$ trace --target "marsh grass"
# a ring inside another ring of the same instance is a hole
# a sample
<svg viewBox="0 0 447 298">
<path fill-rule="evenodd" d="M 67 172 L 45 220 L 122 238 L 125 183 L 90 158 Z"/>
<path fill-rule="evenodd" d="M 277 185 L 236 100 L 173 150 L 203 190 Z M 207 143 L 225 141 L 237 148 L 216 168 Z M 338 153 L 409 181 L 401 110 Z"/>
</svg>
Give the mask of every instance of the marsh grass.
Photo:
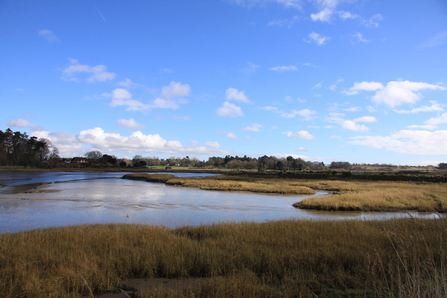
<svg viewBox="0 0 447 298">
<path fill-rule="evenodd" d="M 291 194 L 313 194 L 316 192 L 309 187 L 298 185 L 291 180 L 281 179 L 256 179 L 243 177 L 222 175 L 223 176 L 217 176 L 197 178 L 179 178 L 169 174 L 142 174 L 127 174 L 122 177 L 126 179 L 140 180 L 152 182 L 162 182 L 168 185 L 199 188 L 203 190 L 236 191 L 244 191 L 268 193 Z"/>
<path fill-rule="evenodd" d="M 447 219 L 426 220 L 408 219 L 384 221 L 280 221 L 264 223 L 233 223 L 194 227 L 184 227 L 172 230 L 161 227 L 137 225 L 91 225 L 40 230 L 0 235 L 0 285 L 2 297 L 77 297 L 90 294 L 84 285 L 86 281 L 94 294 L 117 289 L 124 279 L 138 277 L 159 277 L 172 278 L 205 277 L 210 278 L 198 286 L 186 288 L 178 292 L 157 289 L 140 293 L 139 297 L 386 297 L 445 297 L 446 292 L 446 240 Z"/>
<path fill-rule="evenodd" d="M 343 181 L 331 182 L 305 182 L 301 185 L 304 185 L 312 188 L 332 190 L 336 190 L 335 194 L 331 196 L 307 198 L 293 206 L 300 208 L 306 209 L 335 210 L 384 211 L 402 211 L 411 210 L 418 211 L 447 212 L 447 185 L 439 183 L 390 182 L 341 182 Z"/>
</svg>

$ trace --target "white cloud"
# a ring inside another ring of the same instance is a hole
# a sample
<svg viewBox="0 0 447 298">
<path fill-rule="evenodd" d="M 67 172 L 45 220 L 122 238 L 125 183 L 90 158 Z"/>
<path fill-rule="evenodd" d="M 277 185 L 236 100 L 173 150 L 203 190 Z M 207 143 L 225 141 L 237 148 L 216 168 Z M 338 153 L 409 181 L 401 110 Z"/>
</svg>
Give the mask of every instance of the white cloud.
<svg viewBox="0 0 447 298">
<path fill-rule="evenodd" d="M 292 138 L 309 139 L 314 139 L 314 135 L 313 137 L 308 131 L 301 130 L 303 131 L 301 131 L 294 133 L 290 132 L 292 131 L 283 132 L 286 136 Z"/>
<path fill-rule="evenodd" d="M 377 119 L 375 117 L 369 116 L 365 116 L 363 117 L 357 118 L 353 120 L 353 121 L 357 123 L 358 122 L 368 123 L 377 122 Z"/>
<path fill-rule="evenodd" d="M 333 10 L 327 7 L 315 14 L 311 14 L 311 18 L 314 22 L 315 21 L 329 22 L 333 13 Z"/>
<path fill-rule="evenodd" d="M 322 82 L 320 82 L 318 83 L 311 88 L 313 90 L 314 89 L 318 89 L 322 87 Z"/>
<path fill-rule="evenodd" d="M 300 148 L 295 149 L 295 151 L 300 152 L 308 151 L 307 150 L 307 149 L 303 147 L 298 147 Z"/>
<path fill-rule="evenodd" d="M 379 27 L 379 21 L 382 21 L 384 19 L 382 15 L 380 14 L 376 14 L 372 16 L 371 17 L 371 18 L 367 20 L 363 20 L 365 21 L 363 22 L 365 26 L 370 28 L 375 27 Z"/>
<path fill-rule="evenodd" d="M 245 127 L 244 130 L 247 131 L 259 132 L 261 127 L 263 126 L 259 124 L 254 124 L 251 126 Z"/>
<path fill-rule="evenodd" d="M 376 94 L 371 98 L 373 102 L 380 104 L 384 104 L 393 108 L 403 104 L 412 104 L 418 101 L 423 96 L 417 91 L 424 90 L 447 90 L 447 88 L 442 86 L 420 82 L 400 81 L 391 81 L 384 87 L 381 83 L 375 82 L 368 82 L 354 83 L 354 86 L 347 91 L 342 92 L 348 95 L 354 95 L 359 93 L 359 91 L 376 91 Z"/>
<path fill-rule="evenodd" d="M 327 42 L 326 41 L 330 40 L 330 38 L 315 32 L 312 32 L 308 35 L 309 39 L 302 39 L 306 42 L 311 43 L 309 42 L 314 42 L 319 46 L 323 45 Z"/>
<path fill-rule="evenodd" d="M 151 108 L 163 108 L 172 109 L 176 109 L 180 106 L 174 101 L 169 99 L 157 98 L 148 106 Z"/>
<path fill-rule="evenodd" d="M 267 26 L 276 26 L 281 27 L 286 26 L 289 28 L 293 26 L 293 24 L 299 20 L 299 17 L 297 16 L 292 17 L 294 18 L 289 19 L 285 19 L 273 21 L 268 22 Z"/>
<path fill-rule="evenodd" d="M 359 15 L 350 13 L 351 12 L 343 11 L 339 11 L 338 13 L 340 18 L 344 20 L 349 19 L 354 19 L 359 18 Z"/>
<path fill-rule="evenodd" d="M 309 109 L 297 110 L 294 109 L 290 112 L 285 112 L 275 107 L 269 106 L 261 107 L 261 109 L 268 111 L 271 111 L 279 115 L 284 118 L 293 118 L 297 116 L 302 116 L 303 120 L 308 121 L 314 119 L 313 115 L 317 114 L 317 112 Z"/>
<path fill-rule="evenodd" d="M 129 129 L 145 128 L 145 125 L 140 124 L 136 122 L 133 118 L 128 119 L 130 120 L 123 119 L 119 119 L 117 122 L 118 125 L 125 127 Z"/>
<path fill-rule="evenodd" d="M 447 155 L 447 130 L 441 130 L 432 132 L 424 130 L 402 130 L 397 133 L 390 136 L 362 136 L 351 138 L 354 140 L 349 143 L 360 145 L 381 149 L 382 148 L 400 153 L 407 154 L 430 155 Z"/>
<path fill-rule="evenodd" d="M 357 39 L 357 41 L 365 43 L 371 42 L 372 41 L 364 38 L 363 39 L 363 35 L 362 34 L 357 32 L 357 33 L 350 35 L 353 37 Z"/>
<path fill-rule="evenodd" d="M 361 107 L 352 107 L 350 108 L 344 109 L 344 111 L 351 112 L 357 112 L 362 110 Z"/>
<path fill-rule="evenodd" d="M 419 100 L 422 96 L 421 94 L 415 92 L 422 90 L 447 90 L 447 88 L 437 85 L 419 82 L 401 81 L 390 81 L 385 88 L 378 90 L 374 96 L 372 97 L 372 101 L 376 103 L 382 103 L 389 106 L 393 108 L 402 104 L 412 104 Z"/>
<path fill-rule="evenodd" d="M 51 42 L 56 42 L 60 40 L 58 38 L 52 31 L 48 30 L 41 30 L 38 32 L 39 36 L 40 36 L 46 39 Z"/>
<path fill-rule="evenodd" d="M 429 39 L 420 45 L 419 44 L 419 48 L 423 48 L 439 46 L 439 45 L 446 44 L 447 42 L 447 30 L 444 31 L 439 33 Z"/>
<path fill-rule="evenodd" d="M 431 101 L 433 105 L 429 106 L 423 106 L 419 108 L 415 108 L 410 110 L 395 110 L 395 112 L 402 114 L 413 114 L 421 112 L 427 112 L 444 111 L 443 105 L 439 104 L 435 101 Z"/>
<path fill-rule="evenodd" d="M 370 116 L 366 116 L 358 118 L 351 120 L 347 120 L 343 119 L 344 114 L 338 113 L 330 113 L 328 118 L 327 116 L 325 120 L 329 122 L 336 123 L 340 124 L 342 128 L 355 131 L 367 131 L 370 129 L 364 125 L 357 123 L 368 123 L 377 122 L 377 118 Z"/>
<path fill-rule="evenodd" d="M 315 111 L 309 110 L 311 109 L 295 110 L 294 109 L 290 112 L 292 113 L 281 113 L 281 117 L 288 118 L 293 118 L 296 116 L 301 116 L 305 121 L 309 121 L 315 118 L 312 116 L 318 113 Z"/>
<path fill-rule="evenodd" d="M 118 82 L 118 85 L 126 88 L 131 88 L 139 85 L 137 84 L 136 84 L 131 80 L 128 78 L 125 79 L 125 80 Z"/>
<path fill-rule="evenodd" d="M 177 97 L 188 96 L 191 90 L 190 86 L 187 84 L 180 84 L 182 83 L 172 81 L 169 86 L 166 86 L 162 87 L 162 94 L 168 99 L 172 98 L 173 97 Z"/>
<path fill-rule="evenodd" d="M 230 2 L 237 3 L 235 4 L 251 7 L 255 5 L 267 3 L 265 2 L 271 2 L 276 3 L 282 5 L 286 7 L 297 8 L 301 8 L 301 6 L 302 0 L 230 0 Z"/>
<path fill-rule="evenodd" d="M 345 129 L 356 131 L 366 131 L 370 129 L 364 125 L 360 125 L 355 122 L 356 121 L 350 120 L 344 120 L 342 123 L 342 127 Z"/>
<path fill-rule="evenodd" d="M 217 141 L 211 142 L 213 141 L 209 141 L 205 143 L 204 146 L 215 149 L 218 149 L 216 150 L 220 149 L 220 145 L 221 146 Z"/>
<path fill-rule="evenodd" d="M 62 79 L 68 81 L 72 80 L 73 81 L 80 81 L 80 79 L 75 76 L 81 73 L 85 73 L 88 74 L 87 82 L 94 82 L 98 81 L 103 82 L 108 80 L 112 80 L 117 74 L 111 72 L 107 72 L 107 67 L 103 65 L 91 66 L 79 64 L 78 60 L 74 59 L 69 59 L 72 65 L 71 65 L 63 70 Z"/>
<path fill-rule="evenodd" d="M 245 103 L 250 103 L 250 101 L 245 94 L 244 91 L 239 91 L 238 89 L 234 88 L 228 88 L 226 91 L 226 97 L 228 100 L 232 100 L 241 101 Z"/>
<path fill-rule="evenodd" d="M 359 93 L 359 91 L 375 91 L 383 88 L 383 87 L 382 83 L 378 82 L 366 82 L 364 81 L 359 83 L 355 82 L 353 87 L 351 87 L 348 91 L 344 91 L 342 92 L 348 95 L 355 95 Z"/>
<path fill-rule="evenodd" d="M 247 64 L 243 69 L 242 67 L 241 72 L 246 73 L 248 74 L 253 73 L 259 68 L 260 68 L 260 65 L 258 65 L 252 62 L 247 62 Z"/>
<path fill-rule="evenodd" d="M 435 126 L 439 126 L 437 125 L 447 123 L 447 113 L 443 113 L 440 117 L 431 118 L 428 120 L 424 122 L 428 125 Z"/>
<path fill-rule="evenodd" d="M 239 117 L 244 115 L 244 114 L 241 108 L 227 101 L 221 106 L 223 107 L 218 108 L 216 112 L 219 116 L 228 117 Z"/>
<path fill-rule="evenodd" d="M 35 125 L 22 118 L 17 118 L 19 119 L 11 120 L 7 121 L 6 124 L 10 127 L 14 127 L 29 128 L 33 131 L 42 131 L 43 129 L 42 127 Z"/>
<path fill-rule="evenodd" d="M 338 77 L 336 81 L 331 85 L 329 89 L 332 91 L 335 91 L 337 89 L 337 85 L 344 81 L 344 79 L 340 77 Z"/>
<path fill-rule="evenodd" d="M 298 70 L 296 66 L 295 65 L 292 65 L 288 66 L 280 66 L 269 68 L 269 70 L 280 72 L 290 71 L 294 71 Z"/>
<path fill-rule="evenodd" d="M 224 134 L 224 137 L 230 138 L 237 139 L 237 136 L 232 132 L 228 132 Z"/>
</svg>

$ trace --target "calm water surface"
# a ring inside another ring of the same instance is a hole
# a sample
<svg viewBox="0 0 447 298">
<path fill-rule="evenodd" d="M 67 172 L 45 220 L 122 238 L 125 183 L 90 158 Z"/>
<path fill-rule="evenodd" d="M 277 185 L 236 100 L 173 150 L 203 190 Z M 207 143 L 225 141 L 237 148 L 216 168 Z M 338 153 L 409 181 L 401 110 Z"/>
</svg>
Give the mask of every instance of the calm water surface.
<svg viewBox="0 0 447 298">
<path fill-rule="evenodd" d="M 247 192 L 231 192 L 207 191 L 191 188 L 168 186 L 163 184 L 120 179 L 125 173 L 106 173 L 28 172 L 0 172 L 0 215 L 0 233 L 51 227 L 97 223 L 132 223 L 161 225 L 173 228 L 180 226 L 242 221 L 259 222 L 284 219 L 312 219 L 316 220 L 329 219 L 333 220 L 348 219 L 381 219 L 410 216 L 406 213 L 358 212 L 336 212 L 301 210 L 295 208 L 291 205 L 309 196 L 260 194 Z M 426 217 L 433 217 L 437 214 L 412 212 L 411 216 Z M 210 174 L 174 173 L 179 176 L 204 176 Z M 39 193 L 27 193 L 27 191 L 35 191 L 37 186 Z M 315 195 L 327 195 L 327 192 L 319 192 Z"/>
</svg>

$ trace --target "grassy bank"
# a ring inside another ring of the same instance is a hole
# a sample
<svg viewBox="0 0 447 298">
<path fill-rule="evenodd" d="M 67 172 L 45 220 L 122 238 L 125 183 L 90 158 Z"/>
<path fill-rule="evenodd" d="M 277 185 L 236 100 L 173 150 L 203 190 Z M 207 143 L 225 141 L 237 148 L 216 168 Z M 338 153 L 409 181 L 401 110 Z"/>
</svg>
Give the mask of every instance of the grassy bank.
<svg viewBox="0 0 447 298">
<path fill-rule="evenodd" d="M 302 185 L 316 189 L 323 189 L 335 191 L 334 195 L 330 196 L 307 198 L 293 206 L 304 209 L 332 210 L 345 211 L 355 210 L 362 211 L 406 211 L 410 210 L 419 211 L 447 212 L 447 185 L 438 183 L 391 182 L 371 182 L 359 181 L 355 182 L 335 181 L 303 181 Z"/>
<path fill-rule="evenodd" d="M 184 277 L 208 277 L 198 286 L 184 289 L 179 292 L 169 292 L 159 289 L 140 293 L 138 297 L 445 297 L 447 289 L 446 272 L 447 260 L 446 243 L 447 219 L 429 220 L 408 219 L 385 221 L 342 221 L 338 222 L 282 221 L 263 223 L 220 224 L 197 227 L 185 227 L 171 230 L 160 227 L 136 225 L 93 225 L 59 228 L 0 235 L 0 296 L 5 298 L 20 297 L 78 297 L 89 294 L 84 279 L 95 294 L 116 289 L 124 279 L 134 277 Z"/>
</svg>

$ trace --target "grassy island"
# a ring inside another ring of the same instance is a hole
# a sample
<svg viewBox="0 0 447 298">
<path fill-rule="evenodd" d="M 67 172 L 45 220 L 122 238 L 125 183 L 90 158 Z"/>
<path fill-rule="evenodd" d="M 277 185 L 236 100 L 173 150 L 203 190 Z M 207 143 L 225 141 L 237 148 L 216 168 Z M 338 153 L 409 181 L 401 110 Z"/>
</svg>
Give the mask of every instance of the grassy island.
<svg viewBox="0 0 447 298">
<path fill-rule="evenodd" d="M 403 181 L 372 181 L 301 179 L 291 176 L 271 176 L 254 174 L 250 175 L 242 174 L 223 175 L 199 178 L 180 178 L 167 174 L 127 174 L 122 178 L 166 183 L 168 185 L 173 185 L 199 188 L 205 190 L 240 191 L 246 191 L 285 194 L 314 194 L 316 190 L 323 190 L 332 191 L 334 195 L 308 198 L 294 204 L 295 207 L 305 209 L 344 211 L 396 211 L 447 212 L 447 183 L 442 183 Z"/>
</svg>

